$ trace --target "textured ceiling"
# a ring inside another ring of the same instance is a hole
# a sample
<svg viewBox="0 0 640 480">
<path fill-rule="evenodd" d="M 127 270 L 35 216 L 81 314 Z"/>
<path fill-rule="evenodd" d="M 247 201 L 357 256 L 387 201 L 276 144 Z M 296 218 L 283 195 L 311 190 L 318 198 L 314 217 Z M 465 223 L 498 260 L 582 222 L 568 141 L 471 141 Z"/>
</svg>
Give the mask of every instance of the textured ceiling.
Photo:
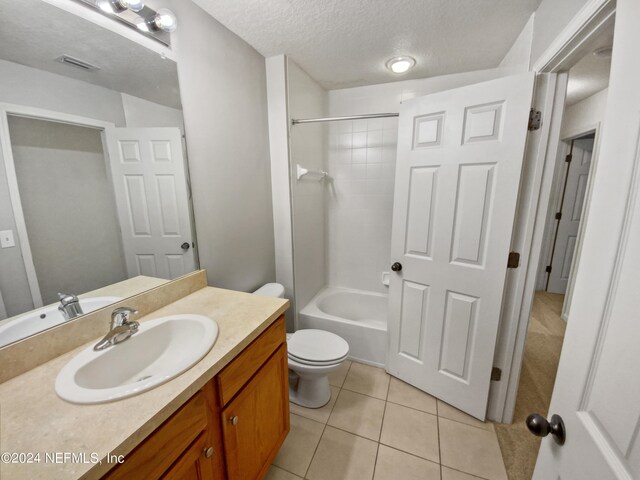
<svg viewBox="0 0 640 480">
<path fill-rule="evenodd" d="M 157 103 L 175 108 L 181 108 L 176 63 L 170 60 L 163 59 L 156 53 L 136 43 L 86 20 L 40 0 L 0 0 L 0 58 L 6 60 L 94 84 L 142 98 Z M 88 72 L 54 61 L 64 53 L 100 67 L 98 71 Z"/>
<path fill-rule="evenodd" d="M 542 0 L 232 0 L 193 0 L 219 21 L 250 44 L 265 57 L 286 53 L 320 84 L 330 89 L 388 82 L 404 79 L 420 78 L 496 67 L 512 45 L 530 16 Z M 410 73 L 402 76 L 394 75 L 385 68 L 385 61 L 396 55 L 410 55 L 416 58 L 417 65 Z"/>
<path fill-rule="evenodd" d="M 593 51 L 603 47 L 609 47 L 613 45 L 613 33 L 614 27 L 613 25 L 598 36 L 589 47 L 589 52 L 570 69 L 567 90 L 566 104 L 570 106 L 608 87 L 611 63 L 611 58 L 593 56 Z"/>
</svg>

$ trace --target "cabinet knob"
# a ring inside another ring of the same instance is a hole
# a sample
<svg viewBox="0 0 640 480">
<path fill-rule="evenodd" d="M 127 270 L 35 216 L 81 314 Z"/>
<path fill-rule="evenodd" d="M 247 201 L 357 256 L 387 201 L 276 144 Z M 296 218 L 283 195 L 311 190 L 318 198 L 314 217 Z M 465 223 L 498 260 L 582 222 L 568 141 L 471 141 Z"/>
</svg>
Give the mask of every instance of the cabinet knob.
<svg viewBox="0 0 640 480">
<path fill-rule="evenodd" d="M 214 451 L 213 447 L 208 447 L 203 450 L 203 455 L 204 453 L 205 458 L 211 458 L 213 455 Z"/>
<path fill-rule="evenodd" d="M 230 423 L 235 426 L 236 425 L 237 425 L 239 420 L 238 416 L 236 416 L 234 415 L 229 418 Z"/>
</svg>

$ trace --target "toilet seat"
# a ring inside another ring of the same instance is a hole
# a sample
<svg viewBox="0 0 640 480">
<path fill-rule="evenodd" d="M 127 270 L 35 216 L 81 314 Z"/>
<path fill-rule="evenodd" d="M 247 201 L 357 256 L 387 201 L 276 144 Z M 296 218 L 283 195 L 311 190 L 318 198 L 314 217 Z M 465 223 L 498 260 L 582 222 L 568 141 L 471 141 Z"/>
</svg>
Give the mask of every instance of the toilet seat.
<svg viewBox="0 0 640 480">
<path fill-rule="evenodd" d="M 300 364 L 310 366 L 317 366 L 319 367 L 336 365 L 341 363 L 348 358 L 348 352 L 345 356 L 339 359 L 330 361 L 322 362 L 315 362 L 304 359 L 299 358 L 294 355 L 290 354 L 288 356 L 289 359 Z"/>
<path fill-rule="evenodd" d="M 323 330 L 309 329 L 304 329 L 297 331 L 289 337 L 287 339 L 288 354 L 291 359 L 299 363 L 312 366 L 325 366 L 337 364 L 341 362 L 348 356 L 349 350 L 349 346 L 347 342 L 337 335 Z"/>
</svg>

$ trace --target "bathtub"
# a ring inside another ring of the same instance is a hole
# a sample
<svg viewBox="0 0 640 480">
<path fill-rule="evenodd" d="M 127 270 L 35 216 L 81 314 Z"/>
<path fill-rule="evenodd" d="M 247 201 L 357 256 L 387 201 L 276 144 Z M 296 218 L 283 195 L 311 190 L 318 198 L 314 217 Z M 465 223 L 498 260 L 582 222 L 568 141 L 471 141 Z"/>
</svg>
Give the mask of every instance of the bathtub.
<svg viewBox="0 0 640 480">
<path fill-rule="evenodd" d="M 384 366 L 386 362 L 387 336 L 387 309 L 388 295 L 366 291 L 329 286 L 320 291 L 298 314 L 298 329 L 314 328 L 329 331 L 342 337 L 349 343 L 350 349 L 349 358 L 368 364 L 378 366 Z"/>
</svg>

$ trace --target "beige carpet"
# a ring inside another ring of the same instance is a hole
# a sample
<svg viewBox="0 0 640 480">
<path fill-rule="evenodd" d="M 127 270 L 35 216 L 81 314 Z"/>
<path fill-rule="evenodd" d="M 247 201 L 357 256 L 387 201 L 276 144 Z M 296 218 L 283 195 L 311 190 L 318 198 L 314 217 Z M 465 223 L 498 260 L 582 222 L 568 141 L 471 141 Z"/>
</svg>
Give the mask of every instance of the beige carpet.
<svg viewBox="0 0 640 480">
<path fill-rule="evenodd" d="M 541 291 L 535 294 L 525 347 L 524 357 L 514 415 L 513 424 L 494 424 L 508 475 L 509 480 L 531 480 L 541 440 L 529 433 L 524 422 L 529 413 L 538 413 L 547 416 L 565 331 L 566 323 L 560 318 L 564 296 Z"/>
</svg>

